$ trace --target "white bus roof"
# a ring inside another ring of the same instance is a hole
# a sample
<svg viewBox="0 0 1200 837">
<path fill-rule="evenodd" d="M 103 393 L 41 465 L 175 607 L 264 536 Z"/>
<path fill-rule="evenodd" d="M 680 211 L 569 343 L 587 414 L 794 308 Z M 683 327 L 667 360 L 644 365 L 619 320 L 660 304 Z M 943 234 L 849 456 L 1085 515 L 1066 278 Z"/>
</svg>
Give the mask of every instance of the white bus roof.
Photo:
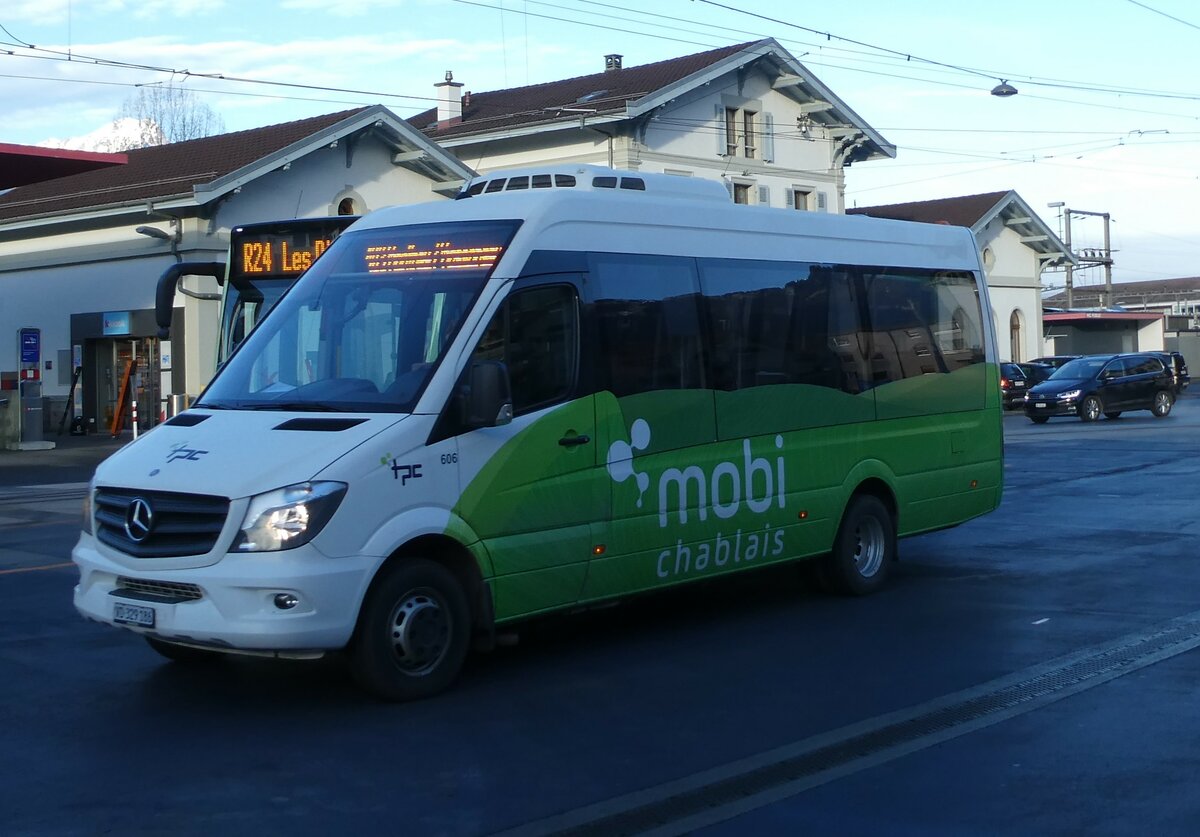
<svg viewBox="0 0 1200 837">
<path fill-rule="evenodd" d="M 753 259 L 974 271 L 981 269 L 975 236 L 967 228 L 734 204 L 723 184 L 712 180 L 575 165 L 542 167 L 490 173 L 468 182 L 464 193 L 483 182 L 484 192 L 455 200 L 386 208 L 373 212 L 353 226 L 354 230 L 434 223 L 491 220 L 523 220 L 523 225 L 494 274 L 500 278 L 518 275 L 532 250 L 658 254 L 718 258 Z"/>
</svg>

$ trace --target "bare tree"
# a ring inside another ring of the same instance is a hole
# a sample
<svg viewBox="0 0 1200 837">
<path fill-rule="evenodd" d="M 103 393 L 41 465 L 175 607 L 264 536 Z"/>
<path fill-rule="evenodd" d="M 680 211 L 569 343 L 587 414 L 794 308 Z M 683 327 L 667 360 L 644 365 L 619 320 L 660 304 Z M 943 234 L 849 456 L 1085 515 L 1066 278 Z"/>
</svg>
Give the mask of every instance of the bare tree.
<svg viewBox="0 0 1200 837">
<path fill-rule="evenodd" d="M 214 135 L 224 130 L 223 120 L 209 106 L 198 99 L 190 90 L 169 83 L 161 85 L 147 85 L 139 88 L 135 94 L 125 101 L 113 124 L 114 130 L 109 150 L 116 152 L 171 143 Z"/>
</svg>

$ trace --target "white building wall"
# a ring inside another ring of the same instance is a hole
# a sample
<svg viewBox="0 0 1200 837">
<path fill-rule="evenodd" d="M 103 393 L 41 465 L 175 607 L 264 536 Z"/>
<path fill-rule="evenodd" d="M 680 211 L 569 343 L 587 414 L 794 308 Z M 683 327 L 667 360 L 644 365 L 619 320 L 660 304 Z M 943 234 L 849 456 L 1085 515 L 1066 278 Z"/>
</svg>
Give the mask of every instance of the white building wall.
<svg viewBox="0 0 1200 837">
<path fill-rule="evenodd" d="M 157 278 L 175 261 L 170 242 L 135 233 L 137 226 L 152 226 L 173 234 L 175 227 L 171 219 L 149 215 L 141 205 L 108 217 L 59 216 L 50 223 L 0 223 L 0 370 L 8 372 L 19 369 L 18 330 L 37 327 L 42 333 L 43 396 L 66 396 L 69 386 L 60 382 L 57 368 L 45 371 L 45 362 L 59 363 L 59 350 L 71 350 L 71 314 L 153 310 Z M 345 145 L 321 149 L 293 162 L 287 169 L 266 173 L 246 183 L 239 192 L 219 200 L 213 219 L 200 218 L 195 204 L 163 210 L 183 218 L 183 232 L 177 249 L 183 261 L 225 261 L 231 225 L 260 221 L 334 215 L 341 197 L 353 197 L 359 213 L 390 205 L 447 199 L 433 191 L 433 180 L 392 163 L 392 150 L 378 139 L 368 138 L 358 143 L 348 167 Z M 208 380 L 214 365 L 220 303 L 179 295 L 174 304 L 185 311 L 185 346 L 172 348 L 187 361 L 174 374 L 186 373 L 186 392 L 196 396 Z M 187 276 L 182 285 L 195 292 L 218 293 L 215 279 Z M 0 393 L 15 404 L 17 392 Z M 9 441 L 0 432 L 0 446 Z"/>
<path fill-rule="evenodd" d="M 998 217 L 976 235 L 982 253 L 993 311 L 993 321 L 998 339 L 999 352 L 1002 360 L 1026 361 L 1044 354 L 1040 266 L 1036 252 L 1020 240 L 1020 235 L 1005 226 Z M 1016 352 L 1012 348 L 1011 323 L 1015 312 L 1021 323 L 1021 331 Z"/>
<path fill-rule="evenodd" d="M 828 129 L 814 125 L 804 134 L 796 127 L 802 111 L 796 101 L 773 89 L 767 76 L 751 73 L 738 88 L 737 74 L 731 73 L 723 79 L 687 93 L 653 114 L 644 124 L 581 116 L 578 123 L 525 136 L 448 139 L 442 143 L 465 163 L 481 173 L 555 163 L 597 164 L 648 172 L 681 174 L 748 185 L 751 204 L 765 203 L 777 207 L 792 207 L 789 197 L 796 189 L 810 194 L 808 209 L 832 212 L 844 212 L 844 182 L 842 168 L 834 166 L 834 154 L 838 141 Z M 751 110 L 757 114 L 755 156 L 747 157 L 742 153 L 725 156 L 725 106 Z M 770 141 L 766 136 L 767 116 L 774 127 Z"/>
</svg>

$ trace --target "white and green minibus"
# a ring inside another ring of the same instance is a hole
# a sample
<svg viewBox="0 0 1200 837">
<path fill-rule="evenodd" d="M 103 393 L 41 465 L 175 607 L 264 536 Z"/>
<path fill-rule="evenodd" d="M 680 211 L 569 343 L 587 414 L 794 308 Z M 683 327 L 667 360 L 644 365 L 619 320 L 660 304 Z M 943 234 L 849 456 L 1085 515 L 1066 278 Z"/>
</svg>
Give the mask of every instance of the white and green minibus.
<svg viewBox="0 0 1200 837">
<path fill-rule="evenodd" d="M 84 616 L 143 634 L 156 650 L 174 660 L 202 659 L 224 651 L 299 658 L 344 650 L 360 683 L 388 700 L 429 696 L 453 682 L 470 647 L 530 617 L 787 561 L 814 560 L 828 585 L 848 594 L 868 594 L 883 586 L 901 537 L 953 526 L 997 508 L 1002 478 L 1000 388 L 986 287 L 973 235 L 962 228 L 733 205 L 720 182 L 583 166 L 560 166 L 479 176 L 455 200 L 380 210 L 352 225 L 258 324 L 191 408 L 121 450 L 97 468 L 74 560 L 81 571 L 74 602 Z"/>
</svg>

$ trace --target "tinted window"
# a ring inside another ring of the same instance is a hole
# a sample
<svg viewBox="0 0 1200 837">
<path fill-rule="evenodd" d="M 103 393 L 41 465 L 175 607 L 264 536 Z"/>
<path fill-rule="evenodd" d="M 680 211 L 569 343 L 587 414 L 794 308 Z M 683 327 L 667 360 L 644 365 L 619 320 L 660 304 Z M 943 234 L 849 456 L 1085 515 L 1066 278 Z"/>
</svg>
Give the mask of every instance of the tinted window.
<svg viewBox="0 0 1200 837">
<path fill-rule="evenodd" d="M 980 308 L 974 278 L 968 273 L 885 269 L 863 269 L 871 332 L 871 376 L 875 385 L 933 373 L 949 373 L 984 361 Z"/>
<path fill-rule="evenodd" d="M 1151 357 L 1126 358 L 1128 374 L 1138 374 L 1157 373 L 1162 372 L 1164 368 L 1162 364 L 1158 359 Z"/>
<path fill-rule="evenodd" d="M 1083 380 L 1092 378 L 1098 375 L 1101 369 L 1105 366 L 1107 359 L 1103 357 L 1094 358 L 1088 357 L 1083 357 L 1068 362 L 1055 371 L 1051 377 L 1055 379 L 1070 380 Z"/>
<path fill-rule="evenodd" d="M 713 350 L 711 359 L 712 387 L 729 391 L 773 384 L 808 384 L 857 393 L 865 387 L 858 307 L 850 277 L 845 269 L 817 265 L 729 260 L 701 261 L 701 286 L 704 291 Z"/>
<path fill-rule="evenodd" d="M 489 325 L 476 349 L 473 359 L 503 361 L 509 370 L 514 412 L 518 415 L 562 400 L 573 393 L 576 378 L 578 345 L 578 308 L 574 289 L 569 286 L 548 286 L 517 292 L 506 300 Z"/>
<path fill-rule="evenodd" d="M 681 258 L 596 254 L 591 257 L 591 275 L 597 285 L 594 310 L 599 342 L 598 372 L 600 388 L 609 390 L 619 397 L 662 389 L 702 389 L 708 387 L 701 349 L 698 288 L 693 260 Z"/>
</svg>

